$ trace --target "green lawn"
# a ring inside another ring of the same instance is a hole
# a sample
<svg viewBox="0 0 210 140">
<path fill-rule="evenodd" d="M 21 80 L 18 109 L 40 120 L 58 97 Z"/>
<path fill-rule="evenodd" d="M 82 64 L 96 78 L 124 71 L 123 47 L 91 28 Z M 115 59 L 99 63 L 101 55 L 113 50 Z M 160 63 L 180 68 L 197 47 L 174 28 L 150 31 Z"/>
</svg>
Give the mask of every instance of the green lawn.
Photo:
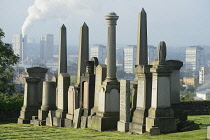
<svg viewBox="0 0 210 140">
<path fill-rule="evenodd" d="M 205 140 L 206 138 L 206 127 L 210 125 L 210 116 L 208 115 L 203 115 L 201 116 L 191 116 L 190 115 L 189 120 L 193 120 L 197 123 L 200 124 L 200 130 L 196 130 L 192 131 L 175 133 L 156 136 L 150 136 L 146 134 L 140 135 L 134 135 L 127 133 L 123 133 L 114 131 L 102 132 L 98 132 L 93 130 L 87 129 L 76 129 L 64 127 L 63 128 L 55 127 L 40 126 L 40 127 L 36 126 L 26 125 L 21 125 L 13 123 L 7 124 L 0 124 L 0 140 L 5 140 L 16 139 L 23 140 L 27 139 L 34 140 L 43 140 L 47 139 L 52 140 L 63 140 L 70 139 L 68 140 L 89 139 L 101 139 L 99 140 L 108 139 L 118 140 L 135 139 L 144 139 L 165 140 L 186 140 L 186 139 L 190 140 L 194 139 L 195 140 Z"/>
</svg>

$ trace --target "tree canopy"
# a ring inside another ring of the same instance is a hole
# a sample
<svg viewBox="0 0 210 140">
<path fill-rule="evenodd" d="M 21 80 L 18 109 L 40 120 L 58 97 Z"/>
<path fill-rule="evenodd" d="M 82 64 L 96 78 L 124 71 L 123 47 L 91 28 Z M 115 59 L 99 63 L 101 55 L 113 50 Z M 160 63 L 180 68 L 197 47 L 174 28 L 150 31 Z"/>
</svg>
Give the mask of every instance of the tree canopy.
<svg viewBox="0 0 210 140">
<path fill-rule="evenodd" d="M 14 70 L 12 66 L 17 63 L 19 58 L 18 55 L 15 55 L 13 50 L 11 44 L 7 44 L 2 41 L 3 36 L 4 38 L 4 33 L 2 29 L 0 27 L 0 93 L 6 94 L 10 94 L 10 95 L 15 92 L 15 89 L 13 81 L 14 76 L 13 73 Z"/>
</svg>

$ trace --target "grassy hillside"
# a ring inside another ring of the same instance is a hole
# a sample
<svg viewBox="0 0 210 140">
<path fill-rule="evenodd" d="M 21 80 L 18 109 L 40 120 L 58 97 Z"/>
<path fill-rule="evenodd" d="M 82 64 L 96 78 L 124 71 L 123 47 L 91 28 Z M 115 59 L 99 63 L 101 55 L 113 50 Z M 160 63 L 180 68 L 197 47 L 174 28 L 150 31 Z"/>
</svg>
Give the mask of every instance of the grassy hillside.
<svg viewBox="0 0 210 140">
<path fill-rule="evenodd" d="M 134 139 L 139 140 L 144 139 L 165 140 L 193 140 L 191 139 L 198 140 L 202 140 L 206 139 L 206 127 L 210 125 L 210 116 L 208 115 L 203 115 L 201 116 L 191 116 L 190 115 L 189 120 L 194 120 L 196 123 L 200 124 L 200 130 L 196 130 L 192 131 L 175 133 L 156 136 L 150 136 L 146 134 L 140 135 L 134 135 L 127 133 L 123 133 L 114 131 L 104 132 L 98 132 L 93 130 L 87 129 L 77 129 L 69 128 L 63 127 L 65 128 L 53 127 L 41 126 L 21 125 L 13 123 L 7 124 L 0 124 L 0 140 L 18 139 L 21 140 L 25 139 L 36 140 L 60 140 L 58 139 L 64 140 L 68 139 L 70 140 L 87 139 L 85 140 L 95 139 L 99 139 L 101 140 L 106 139 L 121 140 L 125 140 L 129 139 L 130 140 Z"/>
</svg>

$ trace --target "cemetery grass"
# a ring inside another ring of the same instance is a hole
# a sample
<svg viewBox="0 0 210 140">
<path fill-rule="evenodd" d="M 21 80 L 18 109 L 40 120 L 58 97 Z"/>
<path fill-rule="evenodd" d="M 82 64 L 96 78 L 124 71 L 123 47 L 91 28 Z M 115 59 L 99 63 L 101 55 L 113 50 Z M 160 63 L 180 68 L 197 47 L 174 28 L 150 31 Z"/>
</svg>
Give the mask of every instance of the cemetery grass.
<svg viewBox="0 0 210 140">
<path fill-rule="evenodd" d="M 182 139 L 183 140 L 187 139 L 202 140 L 206 139 L 206 129 L 210 124 L 210 116 L 208 115 L 203 115 L 199 116 L 189 116 L 188 119 L 194 121 L 200 125 L 200 129 L 198 130 L 190 131 L 186 132 L 182 132 L 167 134 L 156 136 L 150 136 L 146 133 L 142 135 L 134 135 L 127 133 L 123 133 L 114 131 L 102 132 L 98 132 L 93 130 L 87 129 L 76 129 L 64 127 L 62 128 L 56 127 L 40 126 L 34 126 L 27 124 L 22 125 L 14 123 L 0 124 L 0 140 L 8 140 L 12 139 L 25 140 L 48 140 L 46 139 L 53 140 L 78 140 L 82 139 L 86 140 L 95 139 L 101 140 L 105 139 L 122 140 L 128 140 L 126 139 L 133 140 L 131 139 L 139 140 L 143 139 L 166 140 L 178 140 Z"/>
</svg>

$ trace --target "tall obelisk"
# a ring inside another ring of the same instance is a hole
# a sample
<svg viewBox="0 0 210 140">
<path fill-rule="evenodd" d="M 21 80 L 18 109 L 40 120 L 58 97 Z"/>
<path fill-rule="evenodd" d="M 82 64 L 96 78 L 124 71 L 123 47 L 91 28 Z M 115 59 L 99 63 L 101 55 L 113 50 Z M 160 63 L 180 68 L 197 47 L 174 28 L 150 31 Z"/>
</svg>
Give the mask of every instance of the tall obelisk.
<svg viewBox="0 0 210 140">
<path fill-rule="evenodd" d="M 137 41 L 137 46 L 136 59 L 136 63 L 135 67 L 139 66 L 140 65 L 147 65 L 148 63 L 147 44 L 147 15 L 144 9 L 142 7 L 142 9 L 138 16 L 138 24 Z M 137 87 L 138 77 L 137 75 L 138 71 L 136 67 L 135 70 L 135 76 L 134 83 L 132 89 L 132 102 L 131 113 L 131 117 L 133 116 L 133 112 L 134 112 L 136 108 L 137 96 Z"/>
<path fill-rule="evenodd" d="M 58 77 L 60 73 L 67 73 L 67 43 L 66 28 L 65 26 L 64 23 L 60 29 L 60 34 L 59 49 L 59 58 L 58 62 L 59 60 L 58 64 L 59 62 L 58 69 Z"/>
<path fill-rule="evenodd" d="M 60 40 L 59 53 L 59 57 L 58 74 L 57 92 L 57 108 L 58 108 L 55 113 L 55 117 L 53 117 L 53 125 L 56 126 L 60 126 L 58 127 L 64 126 L 64 119 L 68 110 L 68 89 L 70 85 L 70 76 L 67 72 L 67 41 L 66 36 L 67 38 L 66 32 L 66 28 L 63 24 L 60 30 Z"/>
<path fill-rule="evenodd" d="M 77 85 L 81 84 L 80 83 L 80 76 L 84 73 L 86 72 L 86 66 L 87 66 L 86 62 L 89 61 L 89 29 L 86 23 L 84 21 L 84 23 L 80 28 L 80 38 L 79 47 L 78 54 L 79 52 L 78 59 L 78 66 L 77 81 Z"/>
</svg>

